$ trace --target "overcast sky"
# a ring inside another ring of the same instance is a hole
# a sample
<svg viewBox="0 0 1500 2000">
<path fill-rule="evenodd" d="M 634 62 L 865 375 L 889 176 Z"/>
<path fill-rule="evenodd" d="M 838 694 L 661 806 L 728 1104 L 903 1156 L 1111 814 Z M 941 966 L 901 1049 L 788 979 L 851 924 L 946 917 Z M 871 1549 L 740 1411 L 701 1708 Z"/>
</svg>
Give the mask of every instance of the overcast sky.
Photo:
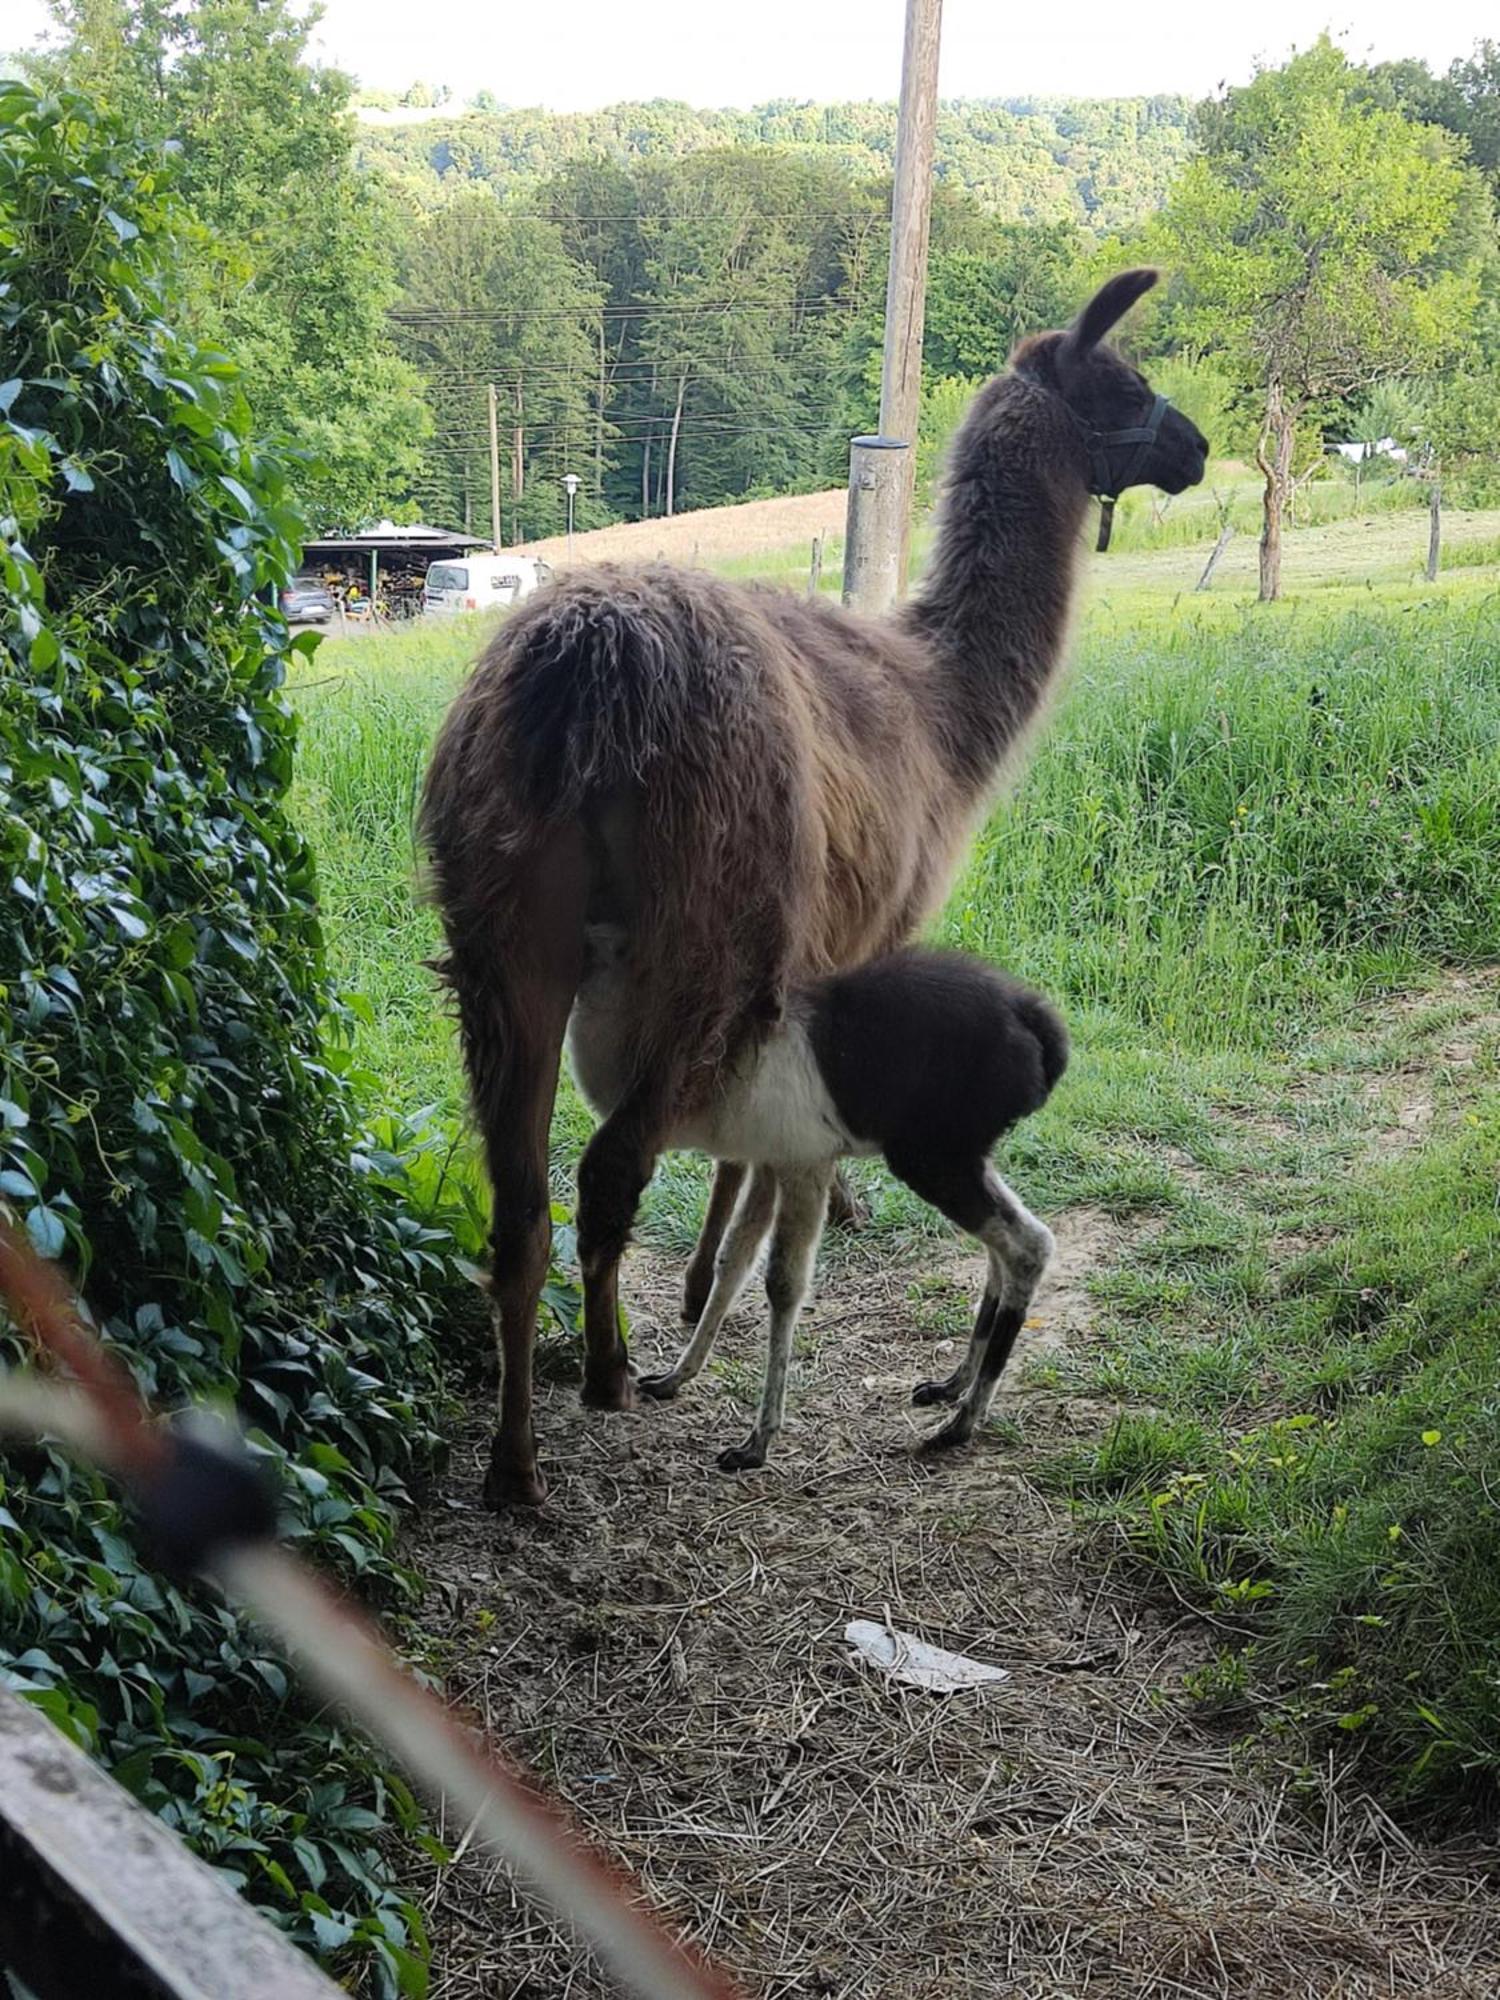
<svg viewBox="0 0 1500 2000">
<path fill-rule="evenodd" d="M 328 0 L 317 40 L 322 53 L 371 87 L 401 89 L 417 78 L 450 85 L 460 100 L 487 86 L 502 103 L 578 110 L 630 98 L 675 97 L 701 107 L 742 106 L 781 96 L 821 100 L 895 97 L 899 79 L 904 0 L 555 0 L 524 6 L 488 0 Z M 1150 7 L 1088 0 L 1024 11 L 989 0 L 946 0 L 941 88 L 945 96 L 1203 94 L 1248 78 L 1258 56 L 1278 60 L 1326 26 L 1361 60 L 1418 55 L 1439 69 L 1500 27 L 1494 0 L 1427 0 L 1418 7 L 1381 0 L 1324 11 L 1299 0 L 1257 0 L 1253 5 L 1216 5 L 1213 0 L 1160 0 Z M 0 0 L 0 48 L 22 46 L 41 32 L 48 16 L 40 0 Z"/>
</svg>

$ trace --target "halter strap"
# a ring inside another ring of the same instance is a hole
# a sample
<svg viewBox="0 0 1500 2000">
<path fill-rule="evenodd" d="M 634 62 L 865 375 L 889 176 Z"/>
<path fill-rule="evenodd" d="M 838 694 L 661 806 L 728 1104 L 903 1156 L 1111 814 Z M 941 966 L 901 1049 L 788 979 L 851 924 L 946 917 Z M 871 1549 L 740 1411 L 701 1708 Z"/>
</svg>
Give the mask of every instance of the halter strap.
<svg viewBox="0 0 1500 2000">
<path fill-rule="evenodd" d="M 1102 502 L 1096 551 L 1102 552 L 1108 549 L 1117 497 L 1139 476 L 1148 452 L 1157 439 L 1170 399 L 1158 393 L 1144 423 L 1106 432 L 1086 428 L 1073 411 L 1069 410 L 1081 433 L 1090 461 L 1090 493 Z M 1110 453 L 1123 446 L 1136 447 L 1121 473 L 1115 475 L 1111 472 Z"/>
</svg>

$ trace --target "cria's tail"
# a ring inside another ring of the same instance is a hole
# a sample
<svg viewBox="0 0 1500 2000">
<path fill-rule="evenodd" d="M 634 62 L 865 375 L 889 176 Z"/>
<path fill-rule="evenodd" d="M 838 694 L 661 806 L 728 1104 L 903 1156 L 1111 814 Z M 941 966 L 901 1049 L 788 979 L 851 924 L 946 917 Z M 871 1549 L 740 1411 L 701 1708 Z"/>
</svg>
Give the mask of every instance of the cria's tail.
<svg viewBox="0 0 1500 2000">
<path fill-rule="evenodd" d="M 1017 1010 L 1036 1039 L 1039 1048 L 1046 1091 L 1049 1095 L 1066 1070 L 1070 1051 L 1069 1037 L 1063 1018 L 1046 998 L 1032 991 L 1023 990 L 1017 994 Z"/>
</svg>

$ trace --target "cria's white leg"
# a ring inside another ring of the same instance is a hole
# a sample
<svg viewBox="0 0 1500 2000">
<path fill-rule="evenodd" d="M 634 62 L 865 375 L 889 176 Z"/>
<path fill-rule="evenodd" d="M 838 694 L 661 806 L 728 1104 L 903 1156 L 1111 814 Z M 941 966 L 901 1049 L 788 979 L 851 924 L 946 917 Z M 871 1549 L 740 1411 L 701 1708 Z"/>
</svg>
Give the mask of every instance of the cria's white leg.
<svg viewBox="0 0 1500 2000">
<path fill-rule="evenodd" d="M 690 1339 L 670 1370 L 641 1378 L 636 1387 L 643 1393 L 658 1400 L 670 1399 L 702 1370 L 722 1325 L 740 1295 L 771 1222 L 776 1202 L 776 1178 L 772 1169 L 758 1166 L 745 1184 L 729 1226 L 716 1253 L 712 1291 Z"/>
<path fill-rule="evenodd" d="M 984 1418 L 1055 1245 L 1050 1231 L 1024 1205 L 993 1171 L 986 1172 L 986 1192 L 993 1210 L 976 1232 L 990 1254 L 991 1271 L 989 1290 L 998 1298 L 974 1371 L 949 1422 L 924 1442 L 924 1449 L 942 1449 L 966 1442 Z M 974 1333 L 978 1341 L 984 1316 L 983 1308 Z"/>
<path fill-rule="evenodd" d="M 919 1406 L 959 1403 L 972 1387 L 988 1344 L 1005 1282 L 1003 1270 L 997 1275 L 992 1252 L 990 1270 L 964 1357 L 949 1377 L 920 1382 L 913 1391 L 912 1402 Z"/>
<path fill-rule="evenodd" d="M 795 1323 L 808 1289 L 826 1215 L 832 1165 L 778 1172 L 779 1198 L 766 1279 L 769 1314 L 767 1363 L 760 1410 L 754 1427 L 742 1445 L 723 1451 L 717 1461 L 722 1470 L 733 1471 L 760 1466 L 765 1462 L 771 1440 L 782 1427 Z"/>
</svg>

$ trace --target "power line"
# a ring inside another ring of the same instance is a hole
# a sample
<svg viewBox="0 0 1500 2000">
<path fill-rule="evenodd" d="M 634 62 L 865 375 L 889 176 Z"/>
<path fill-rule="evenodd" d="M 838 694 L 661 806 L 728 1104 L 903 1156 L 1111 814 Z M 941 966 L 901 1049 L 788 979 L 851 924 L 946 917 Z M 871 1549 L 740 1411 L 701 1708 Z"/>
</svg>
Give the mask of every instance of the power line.
<svg viewBox="0 0 1500 2000">
<path fill-rule="evenodd" d="M 679 433 L 680 440 L 758 436 L 830 436 L 836 428 L 829 423 L 767 423 L 737 425 L 683 424 Z M 548 447 L 593 446 L 596 434 L 593 429 L 557 425 L 526 428 L 526 441 Z M 422 448 L 429 453 L 463 456 L 488 452 L 488 437 L 476 433 L 466 436 L 447 435 L 430 438 Z M 606 445 L 659 440 L 672 421 L 664 416 L 653 428 L 636 432 L 616 431 L 606 437 Z"/>
<path fill-rule="evenodd" d="M 727 219 L 719 211 L 643 211 L 613 215 L 579 215 L 567 210 L 545 211 L 512 208 L 499 200 L 499 212 L 505 219 L 528 220 L 580 225 L 616 225 L 634 222 L 643 224 L 718 223 Z M 728 220 L 732 222 L 777 221 L 844 221 L 864 228 L 889 228 L 890 214 L 860 214 L 842 210 L 756 209 Z"/>
<path fill-rule="evenodd" d="M 687 304 L 641 301 L 619 306 L 585 307 L 474 308 L 425 306 L 388 308 L 387 318 L 400 325 L 419 325 L 423 323 L 483 323 L 542 319 L 605 320 L 650 317 L 706 317 L 710 315 L 753 312 L 852 313 L 865 309 L 857 302 L 819 297 L 815 298 L 718 300 Z"/>
</svg>

